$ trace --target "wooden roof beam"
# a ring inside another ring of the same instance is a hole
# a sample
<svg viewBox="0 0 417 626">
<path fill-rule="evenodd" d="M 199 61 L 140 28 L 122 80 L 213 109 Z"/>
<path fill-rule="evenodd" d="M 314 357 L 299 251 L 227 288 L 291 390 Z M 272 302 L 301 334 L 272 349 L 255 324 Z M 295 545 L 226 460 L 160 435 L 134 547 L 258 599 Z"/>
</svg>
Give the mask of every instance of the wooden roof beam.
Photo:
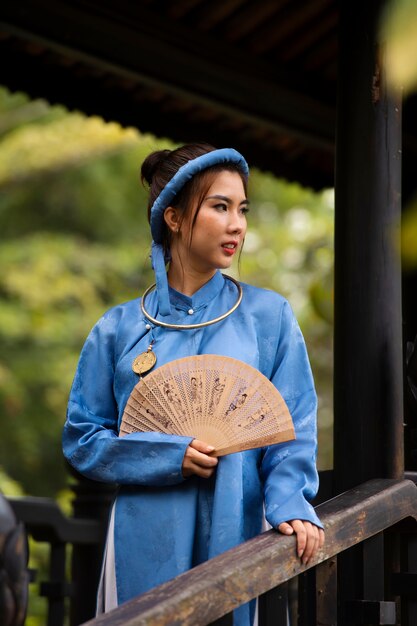
<svg viewBox="0 0 417 626">
<path fill-rule="evenodd" d="M 172 23 L 141 8 L 136 21 L 122 22 L 119 7 L 111 14 L 111 7 L 103 7 L 103 15 L 99 4 L 91 14 L 87 13 L 79 2 L 77 6 L 45 0 L 25 0 L 19 3 L 8 2 L 2 5 L 0 29 L 41 44 L 64 55 L 103 69 L 111 74 L 120 75 L 143 84 L 160 86 L 167 93 L 209 106 L 220 112 L 238 116 L 244 121 L 278 132 L 284 131 L 308 145 L 313 145 L 332 152 L 334 140 L 334 110 L 316 99 L 288 88 L 281 82 L 277 71 L 241 51 L 218 42 L 201 32 L 192 32 L 178 23 L 173 30 Z"/>
</svg>

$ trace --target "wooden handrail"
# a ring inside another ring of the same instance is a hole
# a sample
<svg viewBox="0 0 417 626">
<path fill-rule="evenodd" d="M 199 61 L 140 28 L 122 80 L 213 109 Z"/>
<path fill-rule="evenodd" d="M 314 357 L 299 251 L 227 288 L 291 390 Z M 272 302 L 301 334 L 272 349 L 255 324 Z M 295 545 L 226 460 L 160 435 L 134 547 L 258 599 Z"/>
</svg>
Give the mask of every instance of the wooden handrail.
<svg viewBox="0 0 417 626">
<path fill-rule="evenodd" d="M 223 616 L 242 604 L 262 594 L 341 552 L 392 526 L 406 517 L 417 517 L 417 487 L 413 482 L 405 480 L 377 479 L 365 483 L 318 506 L 316 510 L 325 525 L 326 535 L 326 545 L 306 567 L 301 564 L 295 553 L 295 538 L 278 534 L 275 530 L 268 531 L 205 563 L 93 620 L 86 623 L 90 626 L 166 626 L 174 624 L 185 626 L 204 626 Z"/>
<path fill-rule="evenodd" d="M 99 543 L 102 532 L 101 524 L 96 520 L 68 518 L 61 510 L 55 501 L 48 498 L 32 497 L 27 496 L 23 497 L 9 497 L 8 500 L 18 520 L 23 521 L 36 541 L 40 541 L 79 544 L 94 544 Z"/>
</svg>

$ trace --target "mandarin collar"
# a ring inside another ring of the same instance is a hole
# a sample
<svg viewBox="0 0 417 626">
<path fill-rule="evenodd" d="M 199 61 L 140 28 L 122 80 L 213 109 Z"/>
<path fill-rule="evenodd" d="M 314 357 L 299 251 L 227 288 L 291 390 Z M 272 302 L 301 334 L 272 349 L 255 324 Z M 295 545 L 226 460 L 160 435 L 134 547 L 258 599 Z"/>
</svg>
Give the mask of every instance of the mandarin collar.
<svg viewBox="0 0 417 626">
<path fill-rule="evenodd" d="M 216 297 L 220 292 L 224 284 L 225 280 L 219 269 L 210 280 L 191 296 L 185 295 L 171 287 L 169 287 L 169 294 L 171 303 L 176 309 L 183 310 L 191 310 L 196 311 L 204 307 Z"/>
</svg>

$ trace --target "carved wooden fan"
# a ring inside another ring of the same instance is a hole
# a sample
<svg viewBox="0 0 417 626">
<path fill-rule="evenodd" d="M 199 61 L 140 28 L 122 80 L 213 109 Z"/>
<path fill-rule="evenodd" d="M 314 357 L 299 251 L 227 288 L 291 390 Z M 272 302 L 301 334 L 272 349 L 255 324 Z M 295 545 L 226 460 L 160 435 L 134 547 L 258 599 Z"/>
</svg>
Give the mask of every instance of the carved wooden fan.
<svg viewBox="0 0 417 626">
<path fill-rule="evenodd" d="M 213 456 L 220 456 L 248 449 L 260 447 L 294 439 L 295 435 L 291 416 L 284 400 L 272 383 L 256 369 L 236 359 L 215 355 L 198 355 L 175 360 L 156 369 L 136 384 L 127 402 L 120 427 L 120 436 L 137 431 L 154 431 L 195 437 L 214 446 Z"/>
</svg>

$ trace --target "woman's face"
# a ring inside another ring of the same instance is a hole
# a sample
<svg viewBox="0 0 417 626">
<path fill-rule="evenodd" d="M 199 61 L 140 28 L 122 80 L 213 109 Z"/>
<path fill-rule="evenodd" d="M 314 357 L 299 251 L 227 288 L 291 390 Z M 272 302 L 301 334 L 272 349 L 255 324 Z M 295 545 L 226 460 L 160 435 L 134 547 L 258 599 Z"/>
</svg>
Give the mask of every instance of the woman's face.
<svg viewBox="0 0 417 626">
<path fill-rule="evenodd" d="M 192 225 L 197 207 L 183 220 L 178 235 L 173 240 L 172 253 L 176 249 L 184 269 L 188 269 L 201 274 L 213 274 L 215 270 L 229 268 L 235 256 L 241 247 L 245 236 L 247 227 L 246 216 L 248 202 L 240 175 L 236 172 L 224 171 L 219 173 L 205 195 L 193 227 Z"/>
</svg>

